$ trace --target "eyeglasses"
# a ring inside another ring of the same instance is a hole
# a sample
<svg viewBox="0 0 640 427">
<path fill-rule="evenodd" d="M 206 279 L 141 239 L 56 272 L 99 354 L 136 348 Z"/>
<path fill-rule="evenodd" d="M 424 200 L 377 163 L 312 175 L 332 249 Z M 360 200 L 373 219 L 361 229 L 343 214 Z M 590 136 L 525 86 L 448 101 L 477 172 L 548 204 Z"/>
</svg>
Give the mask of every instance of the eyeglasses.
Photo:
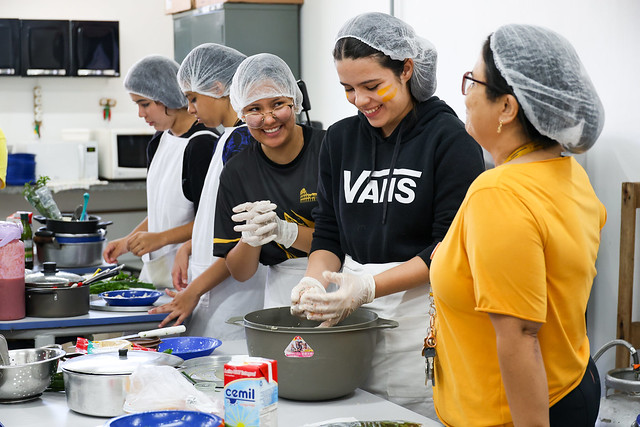
<svg viewBox="0 0 640 427">
<path fill-rule="evenodd" d="M 282 122 L 286 122 L 291 117 L 292 113 L 293 104 L 283 104 L 276 107 L 271 111 L 263 113 L 261 112 L 251 112 L 244 115 L 243 117 L 248 127 L 256 129 L 263 128 L 265 116 L 269 114 L 276 120 Z"/>
<path fill-rule="evenodd" d="M 461 89 L 463 95 L 467 95 L 469 90 L 474 83 L 481 84 L 499 92 L 501 91 L 494 86 L 491 85 L 486 82 L 481 81 L 473 78 L 471 71 L 464 73 L 462 80 L 462 85 Z"/>
</svg>

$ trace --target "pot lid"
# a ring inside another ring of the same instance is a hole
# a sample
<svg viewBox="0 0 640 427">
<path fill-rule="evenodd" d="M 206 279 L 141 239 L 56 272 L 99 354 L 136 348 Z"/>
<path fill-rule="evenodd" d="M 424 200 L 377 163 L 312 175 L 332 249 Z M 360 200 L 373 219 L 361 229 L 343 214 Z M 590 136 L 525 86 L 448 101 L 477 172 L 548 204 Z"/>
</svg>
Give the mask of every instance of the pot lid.
<svg viewBox="0 0 640 427">
<path fill-rule="evenodd" d="M 112 352 L 89 354 L 71 359 L 64 362 L 61 366 L 62 369 L 67 371 L 85 374 L 104 375 L 130 375 L 139 365 L 152 366 L 171 366 L 176 367 L 182 365 L 183 359 L 177 356 L 165 353 L 149 351 L 120 349 L 120 350 Z"/>
<path fill-rule="evenodd" d="M 45 262 L 43 265 L 43 271 L 29 274 L 25 276 L 25 284 L 31 286 L 63 286 L 82 281 L 83 277 L 76 274 L 60 271 L 57 270 L 55 262 Z"/>
</svg>

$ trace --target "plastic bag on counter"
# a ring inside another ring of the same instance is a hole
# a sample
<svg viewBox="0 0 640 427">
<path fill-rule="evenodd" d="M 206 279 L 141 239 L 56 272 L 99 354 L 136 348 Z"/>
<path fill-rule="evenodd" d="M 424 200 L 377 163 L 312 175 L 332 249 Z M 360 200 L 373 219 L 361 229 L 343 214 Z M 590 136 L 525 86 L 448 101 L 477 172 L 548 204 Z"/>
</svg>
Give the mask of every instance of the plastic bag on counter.
<svg viewBox="0 0 640 427">
<path fill-rule="evenodd" d="M 50 189 L 45 185 L 49 178 L 45 176 L 40 176 L 35 184 L 27 183 L 24 184 L 23 195 L 28 202 L 42 215 L 47 218 L 58 220 L 62 220 L 62 215 L 57 205 L 54 200 Z"/>
<path fill-rule="evenodd" d="M 216 393 L 220 396 L 206 394 L 198 390 L 175 368 L 168 366 L 147 366 L 141 365 L 134 370 L 130 378 L 128 391 L 123 408 L 125 412 L 132 413 L 161 410 L 192 410 L 214 414 L 222 417 L 224 413 L 224 405 L 222 393 Z"/>
</svg>

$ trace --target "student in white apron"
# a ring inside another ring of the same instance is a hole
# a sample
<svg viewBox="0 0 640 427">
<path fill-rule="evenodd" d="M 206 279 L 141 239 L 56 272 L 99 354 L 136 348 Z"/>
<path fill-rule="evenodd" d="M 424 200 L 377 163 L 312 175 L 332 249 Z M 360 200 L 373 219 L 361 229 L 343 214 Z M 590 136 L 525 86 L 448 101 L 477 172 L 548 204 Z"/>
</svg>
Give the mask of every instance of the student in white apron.
<svg viewBox="0 0 640 427">
<path fill-rule="evenodd" d="M 223 258 L 213 257 L 213 234 L 216 199 L 220 173 L 227 158 L 245 148 L 249 141 L 249 131 L 238 118 L 229 100 L 229 90 L 232 78 L 238 66 L 247 57 L 234 49 L 214 43 L 207 43 L 194 48 L 184 59 L 178 72 L 178 82 L 188 101 L 188 111 L 197 117 L 198 121 L 211 128 L 223 126 L 225 130 L 218 142 L 206 176 L 200 204 L 196 215 L 191 239 L 180 247 L 176 255 L 173 270 L 173 285 L 179 292 L 167 290 L 173 301 L 160 307 L 152 309 L 150 313 L 170 313 L 158 326 L 162 327 L 173 321 L 176 326 L 186 320 L 187 334 L 195 336 L 209 336 L 223 340 L 244 339 L 244 329 L 225 323 L 231 317 L 244 315 L 249 312 L 262 309 L 264 297 L 265 272 L 262 268 L 248 281 L 241 284 L 231 277 Z"/>
<path fill-rule="evenodd" d="M 176 80 L 179 64 L 168 58 L 156 54 L 143 58 L 134 64 L 125 77 L 124 85 L 131 98 L 138 106 L 138 115 L 158 131 L 150 141 L 147 150 L 149 164 L 146 183 L 147 191 L 147 217 L 125 237 L 109 242 L 103 253 L 104 260 L 114 264 L 120 255 L 129 251 L 137 256 L 141 256 L 144 263 L 140 276 L 141 280 L 153 283 L 157 288 L 172 287 L 171 270 L 178 245 L 190 239 L 195 213 L 199 204 L 201 192 L 218 135 L 198 122 L 187 111 L 187 102 Z"/>
<path fill-rule="evenodd" d="M 221 174 L 216 207 L 214 235 L 214 255 L 225 257 L 227 266 L 233 277 L 240 281 L 250 279 L 258 269 L 260 264 L 269 266 L 265 295 L 265 307 L 289 306 L 291 290 L 304 275 L 313 229 L 311 211 L 316 207 L 317 167 L 317 156 L 325 131 L 297 124 L 295 114 L 301 111 L 302 96 L 292 72 L 283 60 L 273 54 L 260 54 L 249 57 L 242 62 L 233 78 L 230 95 L 232 104 L 238 116 L 246 122 L 252 136 L 250 145 L 227 162 Z"/>
<path fill-rule="evenodd" d="M 436 420 L 431 387 L 425 385 L 425 361 L 421 352 L 428 324 L 430 254 L 445 234 L 470 184 L 485 168 L 481 148 L 466 132 L 463 124 L 448 105 L 434 96 L 436 85 L 436 50 L 430 42 L 416 35 L 411 27 L 397 18 L 381 13 L 367 13 L 351 19 L 339 31 L 333 51 L 335 66 L 349 102 L 358 108 L 358 115 L 337 122 L 328 129 L 319 158 L 318 208 L 314 213 L 315 229 L 307 272 L 291 294 L 292 313 L 323 322 L 322 326 L 333 326 L 362 304 L 382 317 L 398 321 L 399 328 L 379 330 L 372 371 L 363 389 Z M 330 282 L 339 286 L 333 293 L 324 290 Z"/>
</svg>

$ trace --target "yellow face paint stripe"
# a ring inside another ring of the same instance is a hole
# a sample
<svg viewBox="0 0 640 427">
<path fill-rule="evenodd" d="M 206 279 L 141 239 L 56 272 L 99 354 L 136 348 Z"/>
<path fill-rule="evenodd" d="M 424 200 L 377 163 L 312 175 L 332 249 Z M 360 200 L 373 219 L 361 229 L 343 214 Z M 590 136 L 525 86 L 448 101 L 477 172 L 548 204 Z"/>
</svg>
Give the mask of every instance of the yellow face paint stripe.
<svg viewBox="0 0 640 427">
<path fill-rule="evenodd" d="M 382 98 L 382 102 L 387 102 L 394 98 L 397 92 L 397 88 L 394 88 L 392 92 L 386 95 Z"/>
<path fill-rule="evenodd" d="M 214 244 L 217 243 L 221 244 L 237 242 L 240 241 L 240 238 L 232 239 L 226 239 L 218 238 L 214 238 Z"/>
<path fill-rule="evenodd" d="M 389 85 L 387 86 L 382 88 L 377 91 L 377 93 L 379 96 L 383 96 L 386 92 L 388 92 L 391 87 L 391 85 Z"/>
</svg>

